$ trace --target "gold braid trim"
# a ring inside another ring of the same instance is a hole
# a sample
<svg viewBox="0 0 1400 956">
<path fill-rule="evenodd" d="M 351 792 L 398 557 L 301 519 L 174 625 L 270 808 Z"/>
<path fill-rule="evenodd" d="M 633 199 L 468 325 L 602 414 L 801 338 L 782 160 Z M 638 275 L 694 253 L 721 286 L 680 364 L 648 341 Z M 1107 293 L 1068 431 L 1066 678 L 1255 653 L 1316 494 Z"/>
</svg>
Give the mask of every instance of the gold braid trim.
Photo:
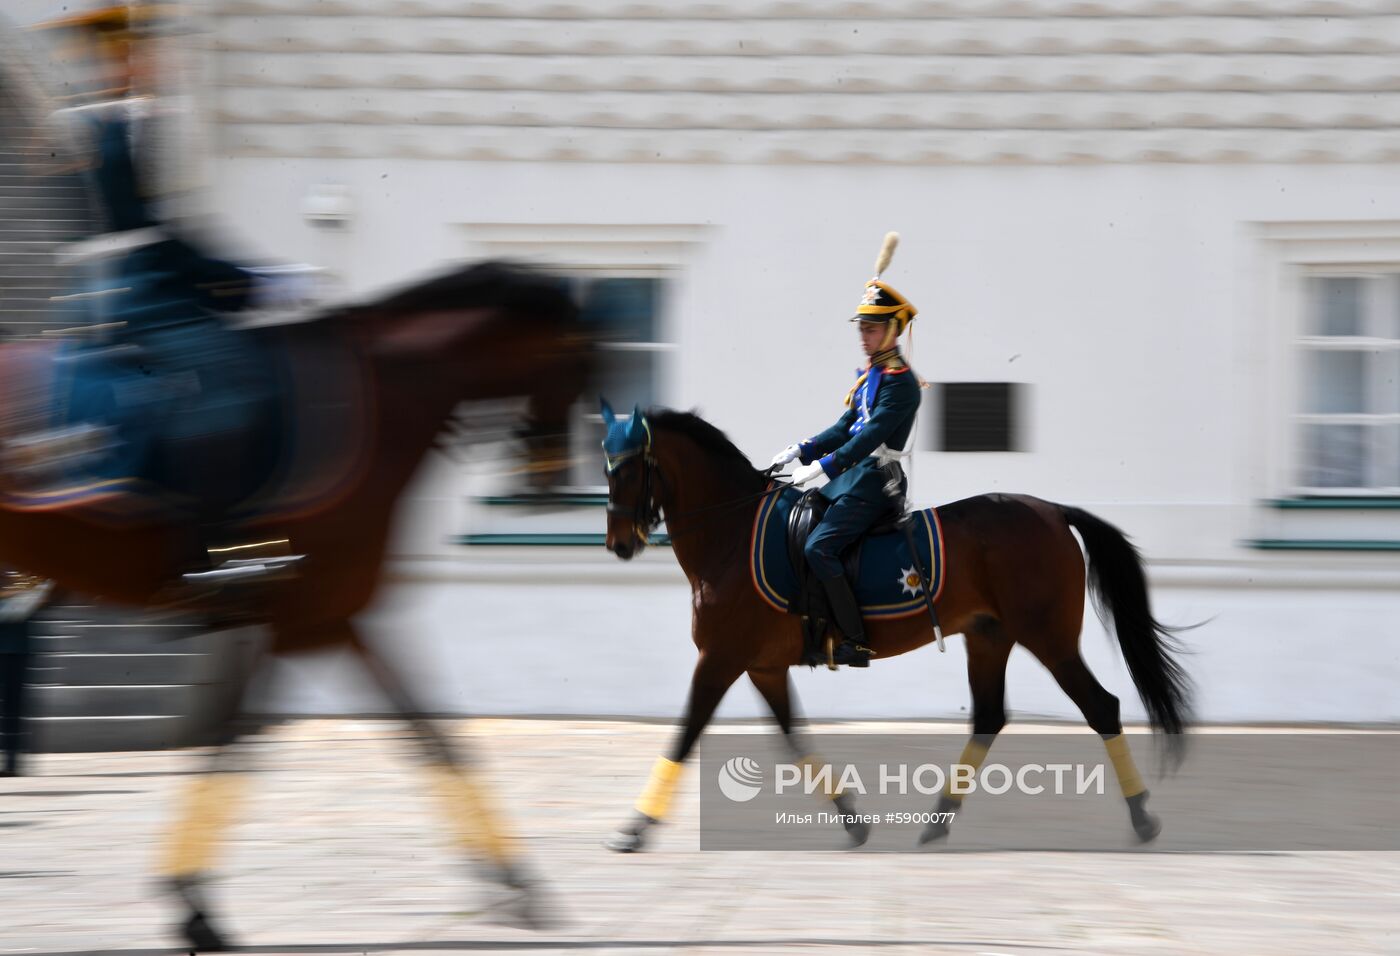
<svg viewBox="0 0 1400 956">
<path fill-rule="evenodd" d="M 877 366 L 885 370 L 896 370 L 905 367 L 905 363 L 898 347 L 894 346 L 885 348 L 872 356 L 870 363 L 871 367 Z"/>
<path fill-rule="evenodd" d="M 844 406 L 848 408 L 853 405 L 855 395 L 868 378 L 868 370 L 858 377 L 855 383 L 850 389 L 844 399 Z"/>
<path fill-rule="evenodd" d="M 887 370 L 896 370 L 908 367 L 897 346 L 886 348 L 872 356 L 866 370 L 857 379 L 846 395 L 844 401 L 844 406 L 848 408 L 852 406 L 857 392 L 868 379 L 869 369 L 877 366 Z"/>
</svg>

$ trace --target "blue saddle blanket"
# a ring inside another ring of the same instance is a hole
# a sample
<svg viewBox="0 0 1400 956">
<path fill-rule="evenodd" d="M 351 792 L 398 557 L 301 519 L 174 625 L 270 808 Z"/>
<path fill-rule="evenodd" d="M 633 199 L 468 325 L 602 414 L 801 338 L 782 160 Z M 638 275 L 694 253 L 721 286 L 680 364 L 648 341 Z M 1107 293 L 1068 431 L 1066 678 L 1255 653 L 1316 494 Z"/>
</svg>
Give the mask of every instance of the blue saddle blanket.
<svg viewBox="0 0 1400 956">
<path fill-rule="evenodd" d="M 280 422 L 277 385 L 271 358 L 251 334 L 210 321 L 167 325 L 126 336 L 125 340 L 100 346 L 84 345 L 66 349 L 56 359 L 58 401 L 52 425 L 94 424 L 112 429 L 116 440 L 109 453 L 84 469 L 83 480 L 140 479 L 193 501 L 201 512 L 220 513 L 249 496 L 264 482 L 278 454 Z"/>
<path fill-rule="evenodd" d="M 942 592 L 944 558 L 941 525 L 935 508 L 914 513 L 912 530 L 919 563 L 915 566 L 903 531 L 864 538 L 854 590 L 864 618 L 895 619 L 926 612 L 927 607 L 917 568 L 926 569 L 932 577 L 931 590 L 935 603 Z M 786 612 L 799 593 L 799 576 L 790 559 L 787 546 L 787 521 L 801 493 L 790 488 L 764 498 L 755 519 L 750 552 L 751 577 L 760 596 L 775 609 Z"/>
</svg>

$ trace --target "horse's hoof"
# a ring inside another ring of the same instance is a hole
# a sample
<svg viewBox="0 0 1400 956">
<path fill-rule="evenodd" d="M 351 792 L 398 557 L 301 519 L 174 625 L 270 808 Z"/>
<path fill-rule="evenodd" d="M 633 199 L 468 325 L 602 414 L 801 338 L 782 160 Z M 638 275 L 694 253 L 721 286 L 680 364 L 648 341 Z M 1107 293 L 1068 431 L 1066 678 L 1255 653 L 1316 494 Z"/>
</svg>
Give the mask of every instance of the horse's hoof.
<svg viewBox="0 0 1400 956">
<path fill-rule="evenodd" d="M 1160 818 L 1144 811 L 1140 816 L 1133 819 L 1133 828 L 1140 842 L 1146 843 L 1155 839 L 1161 831 Z"/>
<path fill-rule="evenodd" d="M 1156 816 L 1148 814 L 1145 820 L 1140 823 L 1135 823 L 1134 828 L 1139 840 L 1144 843 L 1152 841 L 1159 835 L 1161 828 L 1160 820 Z"/>
<path fill-rule="evenodd" d="M 231 944 L 213 928 L 203 913 L 195 911 L 183 925 L 181 930 L 186 941 L 194 953 L 225 952 L 233 948 Z"/>
<path fill-rule="evenodd" d="M 1140 842 L 1146 843 L 1155 839 L 1161 831 L 1161 823 L 1159 818 L 1145 809 L 1145 805 L 1148 795 L 1148 791 L 1144 791 L 1131 797 L 1127 798 L 1132 826 Z"/>
<path fill-rule="evenodd" d="M 851 842 L 850 846 L 854 849 L 863 846 L 868 840 L 872 829 L 870 824 L 858 821 L 847 824 L 845 828 Z"/>
<path fill-rule="evenodd" d="M 604 847 L 612 851 L 620 853 L 630 853 L 637 852 L 643 849 L 645 845 L 644 830 L 619 830 L 603 842 Z"/>
<path fill-rule="evenodd" d="M 492 904 L 489 911 L 489 921 L 501 925 L 535 931 L 543 931 L 560 927 L 561 921 L 538 884 L 528 883 L 503 888 L 499 899 Z"/>
<path fill-rule="evenodd" d="M 950 828 L 948 823 L 940 821 L 934 821 L 927 824 L 921 833 L 918 842 L 918 846 L 925 846 L 948 838 L 950 834 Z"/>
<path fill-rule="evenodd" d="M 479 871 L 489 883 L 485 890 L 481 915 L 487 922 L 520 929 L 545 930 L 561 926 L 562 920 L 557 909 L 551 902 L 546 885 L 538 879 L 522 864 L 516 862 L 485 866 Z"/>
</svg>

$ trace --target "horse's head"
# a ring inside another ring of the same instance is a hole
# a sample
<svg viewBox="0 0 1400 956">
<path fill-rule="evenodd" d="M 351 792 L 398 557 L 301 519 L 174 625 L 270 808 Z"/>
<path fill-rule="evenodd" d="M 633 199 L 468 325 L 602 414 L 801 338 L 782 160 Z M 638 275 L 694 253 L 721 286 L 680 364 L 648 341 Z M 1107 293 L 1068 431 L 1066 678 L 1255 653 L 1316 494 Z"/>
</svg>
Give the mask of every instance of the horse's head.
<svg viewBox="0 0 1400 956">
<path fill-rule="evenodd" d="M 385 321 L 373 322 L 374 351 L 407 371 L 419 389 L 440 383 L 449 402 L 525 397 L 528 404 L 523 432 L 530 461 L 526 467 L 532 484 L 547 486 L 561 484 L 568 470 L 568 431 L 571 406 L 588 381 L 594 355 L 592 338 L 579 320 L 578 310 L 564 283 L 555 276 L 506 263 L 490 262 L 463 267 L 369 307 Z"/>
<path fill-rule="evenodd" d="M 638 407 L 628 418 L 618 418 L 604 399 L 601 408 L 606 430 L 603 447 L 609 492 L 607 519 L 606 547 L 623 560 L 628 560 L 645 547 L 650 533 L 660 522 L 660 506 L 656 499 L 659 477 L 651 446 L 652 438 L 650 428 Z"/>
</svg>

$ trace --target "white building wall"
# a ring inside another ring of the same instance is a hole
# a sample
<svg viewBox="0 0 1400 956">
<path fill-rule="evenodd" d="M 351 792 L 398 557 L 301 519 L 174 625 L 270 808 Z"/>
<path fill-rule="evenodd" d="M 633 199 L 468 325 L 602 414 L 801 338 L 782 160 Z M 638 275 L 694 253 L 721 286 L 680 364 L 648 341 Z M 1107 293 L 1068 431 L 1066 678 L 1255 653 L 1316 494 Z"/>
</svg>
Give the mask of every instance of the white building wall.
<svg viewBox="0 0 1400 956">
<path fill-rule="evenodd" d="M 229 220 L 260 248 L 328 265 L 358 294 L 482 250 L 472 241 L 475 224 L 534 223 L 545 233 L 560 222 L 699 225 L 702 239 L 687 251 L 670 318 L 678 347 L 666 401 L 679 408 L 698 407 L 757 460 L 833 421 L 859 355 L 847 318 L 885 228 L 899 228 L 905 238 L 888 277 L 922 309 L 915 326 L 914 365 L 930 381 L 1016 380 L 1030 385 L 1028 453 L 918 455 L 914 465 L 914 496 L 929 504 L 987 491 L 1023 491 L 1100 510 L 1125 526 L 1157 561 L 1218 561 L 1251 558 L 1238 544 L 1255 533 L 1256 500 L 1279 493 L 1282 476 L 1265 474 L 1254 441 L 1274 414 L 1253 401 L 1270 374 L 1259 362 L 1271 329 L 1260 313 L 1256 222 L 1369 219 L 1389 204 L 1400 217 L 1393 167 L 1147 166 L 950 168 L 688 167 L 429 164 L 404 161 L 337 163 L 334 177 L 349 184 L 358 212 L 348 234 L 323 234 L 300 220 L 298 197 L 328 173 L 324 161 L 239 160 L 222 163 L 218 195 Z M 415 554 L 436 549 L 427 539 L 412 546 Z"/>
<path fill-rule="evenodd" d="M 1161 617 L 1176 622 L 1209 621 L 1185 637 L 1205 719 L 1390 721 L 1398 718 L 1400 559 L 1388 554 L 1263 553 L 1243 545 L 1272 514 L 1257 502 L 1280 490 L 1261 466 L 1254 436 L 1269 424 L 1254 397 L 1265 385 L 1261 340 L 1255 222 L 1366 219 L 1395 212 L 1393 168 L 1361 166 L 1173 166 L 864 168 L 627 166 L 352 161 L 331 167 L 356 198 L 356 219 L 346 236 L 322 236 L 296 215 L 300 192 L 329 172 L 325 162 L 241 159 L 221 164 L 220 196 L 241 231 L 285 255 L 317 259 L 343 272 L 357 292 L 475 251 L 475 224 L 621 223 L 703 225 L 686 259 L 671 317 L 678 348 L 666 401 L 679 408 L 697 406 L 756 460 L 833 420 L 858 355 L 847 316 L 884 229 L 901 229 L 905 240 L 888 277 L 920 307 L 913 361 L 929 381 L 1014 380 L 1030 385 L 1030 450 L 1003 454 L 918 453 L 914 465 L 914 498 L 925 506 L 985 491 L 1023 491 L 1089 508 L 1124 527 L 1149 556 Z M 645 568 L 570 549 L 462 549 L 448 538 L 497 518 L 468 502 L 481 483 L 439 462 L 406 502 L 399 554 L 416 560 L 398 594 L 413 626 L 386 622 L 394 641 L 435 646 L 452 663 L 424 676 L 435 707 L 483 712 L 670 714 L 681 707 L 692 657 L 685 583 L 664 551 Z M 958 715 L 968 702 L 960 647 L 945 657 L 926 651 L 859 675 L 802 677 L 808 711 L 819 716 Z M 1021 712 L 1071 718 L 1073 709 L 1034 661 L 1019 658 L 1009 687 L 1012 707 Z M 1118 654 L 1091 621 L 1084 643 L 1094 669 L 1125 701 L 1126 714 L 1140 712 Z M 602 529 L 601 508 L 567 520 L 567 530 Z M 759 702 L 740 690 L 727 713 L 755 713 Z M 333 706 L 330 698 L 287 698 L 297 706 Z"/>
</svg>

